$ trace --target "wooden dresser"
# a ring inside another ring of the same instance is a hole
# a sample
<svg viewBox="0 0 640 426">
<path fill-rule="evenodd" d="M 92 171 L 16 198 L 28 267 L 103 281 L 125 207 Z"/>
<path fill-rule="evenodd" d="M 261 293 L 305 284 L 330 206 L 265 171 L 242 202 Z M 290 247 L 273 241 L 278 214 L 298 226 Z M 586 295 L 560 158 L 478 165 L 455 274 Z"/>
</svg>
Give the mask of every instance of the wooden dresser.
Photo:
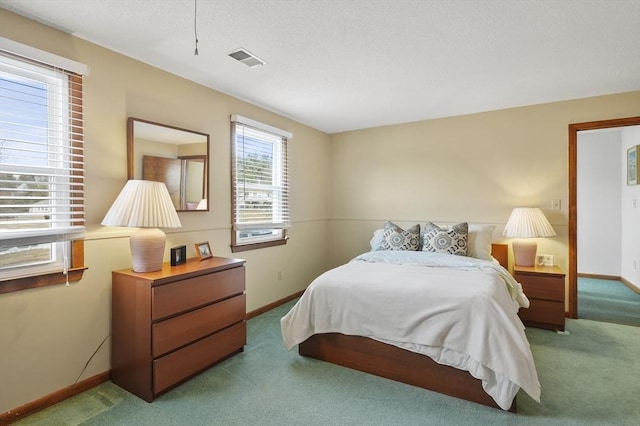
<svg viewBox="0 0 640 426">
<path fill-rule="evenodd" d="M 123 388 L 149 402 L 159 395 L 216 363 L 243 349 L 246 342 L 245 260 L 214 257 L 205 260 L 189 259 L 185 264 L 173 266 L 165 262 L 161 271 L 137 274 L 130 269 L 112 272 L 112 381 Z"/>
<path fill-rule="evenodd" d="M 564 330 L 565 326 L 565 275 L 558 266 L 536 266 L 530 267 L 514 266 L 514 278 L 522 284 L 523 290 L 530 302 L 530 308 L 520 308 L 518 314 L 525 325 L 555 330 Z"/>
</svg>

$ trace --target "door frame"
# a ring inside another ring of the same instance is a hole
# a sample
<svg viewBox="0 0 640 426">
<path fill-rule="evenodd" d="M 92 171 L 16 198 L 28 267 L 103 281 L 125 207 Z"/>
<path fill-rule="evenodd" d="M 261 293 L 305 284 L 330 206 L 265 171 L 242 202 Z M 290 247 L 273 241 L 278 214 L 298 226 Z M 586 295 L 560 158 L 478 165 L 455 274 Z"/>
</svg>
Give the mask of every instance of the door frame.
<svg viewBox="0 0 640 426">
<path fill-rule="evenodd" d="M 577 222 L 577 135 L 578 131 L 599 129 L 621 127 L 640 125 L 640 116 L 625 118 L 569 124 L 568 128 L 569 172 L 569 224 L 568 228 L 569 236 L 569 270 L 568 276 L 569 286 L 568 303 L 569 307 L 568 318 L 577 318 Z"/>
</svg>

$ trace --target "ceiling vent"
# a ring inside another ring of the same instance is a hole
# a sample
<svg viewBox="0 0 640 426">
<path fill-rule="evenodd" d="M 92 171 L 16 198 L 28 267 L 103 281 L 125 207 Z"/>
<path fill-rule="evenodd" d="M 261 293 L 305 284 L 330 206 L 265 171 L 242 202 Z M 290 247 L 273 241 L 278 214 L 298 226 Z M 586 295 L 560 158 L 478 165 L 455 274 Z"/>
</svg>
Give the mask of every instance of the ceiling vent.
<svg viewBox="0 0 640 426">
<path fill-rule="evenodd" d="M 229 56 L 239 61 L 251 68 L 258 66 L 264 65 L 266 62 L 244 49 L 240 48 L 229 53 Z"/>
</svg>

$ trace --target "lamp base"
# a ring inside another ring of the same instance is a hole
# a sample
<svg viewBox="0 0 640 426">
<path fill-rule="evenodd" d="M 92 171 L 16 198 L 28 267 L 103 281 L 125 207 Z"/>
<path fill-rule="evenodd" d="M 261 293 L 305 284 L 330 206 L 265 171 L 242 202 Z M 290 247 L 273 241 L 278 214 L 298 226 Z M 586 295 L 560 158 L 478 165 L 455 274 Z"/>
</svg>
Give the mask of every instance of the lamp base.
<svg viewBox="0 0 640 426">
<path fill-rule="evenodd" d="M 513 247 L 514 257 L 514 261 L 516 266 L 535 266 L 535 258 L 537 250 L 537 244 L 535 241 L 527 240 L 523 240 L 521 241 L 515 241 L 512 243 Z"/>
<path fill-rule="evenodd" d="M 132 233 L 130 237 L 130 247 L 132 258 L 133 270 L 136 272 L 151 272 L 161 270 L 162 268 L 166 238 L 165 233 L 157 228 L 140 228 Z"/>
</svg>

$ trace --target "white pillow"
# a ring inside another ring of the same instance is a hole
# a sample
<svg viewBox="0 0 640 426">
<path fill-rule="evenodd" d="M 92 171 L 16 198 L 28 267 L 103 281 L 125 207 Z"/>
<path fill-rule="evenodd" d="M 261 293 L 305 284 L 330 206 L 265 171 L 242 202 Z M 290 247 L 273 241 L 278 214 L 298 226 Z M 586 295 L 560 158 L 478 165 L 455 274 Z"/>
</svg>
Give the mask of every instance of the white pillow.
<svg viewBox="0 0 640 426">
<path fill-rule="evenodd" d="M 468 235 L 468 247 L 467 256 L 487 260 L 492 260 L 491 252 L 492 236 L 496 226 L 488 225 L 477 225 L 469 224 Z"/>
<path fill-rule="evenodd" d="M 383 239 L 383 237 L 384 229 L 381 228 L 374 231 L 372 239 L 370 241 L 371 251 L 377 251 L 380 246 Z"/>
</svg>

